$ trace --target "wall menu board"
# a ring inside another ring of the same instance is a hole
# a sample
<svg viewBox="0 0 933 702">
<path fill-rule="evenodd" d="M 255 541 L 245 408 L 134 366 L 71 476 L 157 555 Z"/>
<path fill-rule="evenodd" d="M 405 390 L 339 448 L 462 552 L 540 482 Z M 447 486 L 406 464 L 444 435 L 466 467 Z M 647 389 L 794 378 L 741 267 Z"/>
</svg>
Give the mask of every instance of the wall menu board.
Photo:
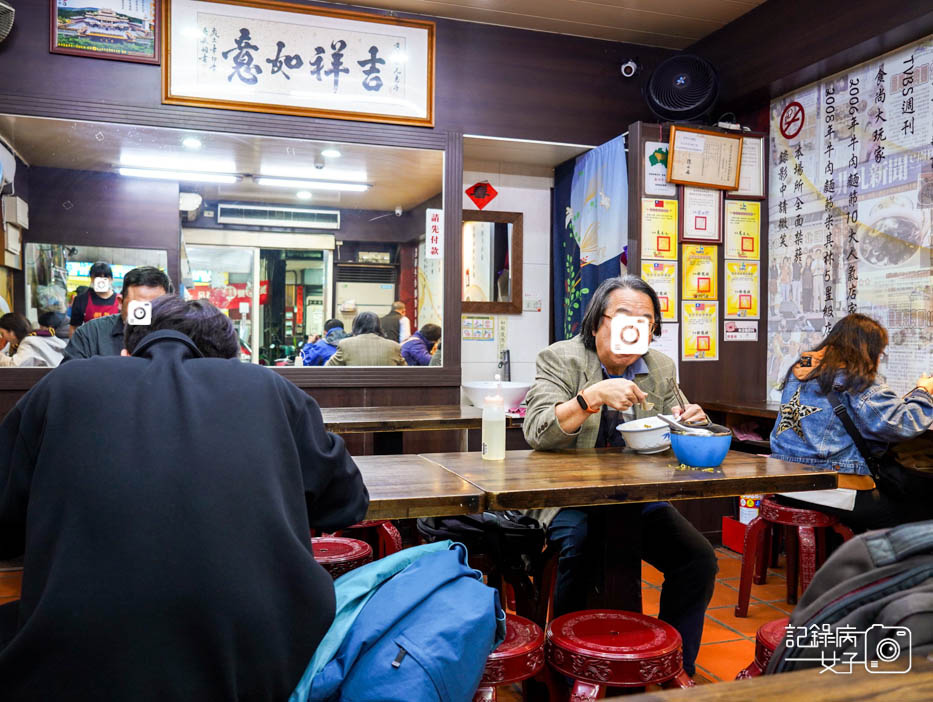
<svg viewBox="0 0 933 702">
<path fill-rule="evenodd" d="M 670 129 L 670 135 L 667 180 L 674 183 L 727 190 L 736 190 L 739 186 L 739 172 L 743 137 L 739 135 L 672 125 Z"/>
<path fill-rule="evenodd" d="M 930 78 L 933 44 L 926 38 L 773 100 L 770 111 L 772 141 L 769 155 L 769 245 L 768 400 L 780 398 L 779 383 L 801 351 L 816 345 L 842 316 L 857 311 L 872 316 L 886 326 L 891 341 L 879 371 L 898 394 L 911 390 L 920 374 L 933 368 L 933 150 L 933 82 Z"/>
</svg>

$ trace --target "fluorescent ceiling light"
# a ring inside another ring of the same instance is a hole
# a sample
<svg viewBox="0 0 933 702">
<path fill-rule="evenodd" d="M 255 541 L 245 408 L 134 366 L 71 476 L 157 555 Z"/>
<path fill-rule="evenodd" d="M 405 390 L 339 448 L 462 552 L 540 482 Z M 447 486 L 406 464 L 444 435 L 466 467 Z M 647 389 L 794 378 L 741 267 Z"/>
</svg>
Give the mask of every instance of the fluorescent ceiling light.
<svg viewBox="0 0 933 702">
<path fill-rule="evenodd" d="M 264 177 L 292 179 L 297 180 L 332 181 L 366 183 L 368 174 L 365 169 L 342 169 L 326 167 L 318 169 L 309 163 L 303 166 L 262 164 L 259 175 Z M 228 172 L 237 170 L 231 167 Z"/>
<path fill-rule="evenodd" d="M 334 148 L 327 148 L 322 151 L 321 155 L 327 158 L 341 158 L 341 152 Z"/>
<path fill-rule="evenodd" d="M 197 150 L 201 148 L 202 144 L 201 140 L 196 137 L 187 137 L 182 141 L 182 145 L 186 148 L 192 150 Z"/>
<path fill-rule="evenodd" d="M 311 191 L 320 190 L 352 192 L 364 192 L 372 186 L 366 183 L 358 183 L 334 181 L 324 181 L 302 180 L 261 176 L 257 176 L 253 178 L 257 185 L 264 186 L 294 188 Z"/>
<path fill-rule="evenodd" d="M 232 174 L 212 173 L 176 170 L 165 170 L 121 167 L 117 170 L 121 176 L 171 180 L 186 182 L 202 182 L 232 184 L 237 182 L 238 177 Z"/>
<path fill-rule="evenodd" d="M 296 193 L 296 198 L 302 200 L 310 200 L 312 197 L 312 193 L 307 190 L 301 190 Z"/>
</svg>

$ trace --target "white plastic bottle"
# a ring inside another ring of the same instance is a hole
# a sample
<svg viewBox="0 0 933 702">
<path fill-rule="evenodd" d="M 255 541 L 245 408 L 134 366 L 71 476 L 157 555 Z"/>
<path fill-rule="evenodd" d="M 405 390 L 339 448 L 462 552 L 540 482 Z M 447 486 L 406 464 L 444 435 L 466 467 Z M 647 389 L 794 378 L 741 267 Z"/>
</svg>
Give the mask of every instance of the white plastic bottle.
<svg viewBox="0 0 933 702">
<path fill-rule="evenodd" d="M 482 458 L 488 460 L 505 460 L 505 417 L 504 400 L 501 394 L 500 376 L 496 374 L 497 388 L 496 395 L 485 397 L 482 415 Z"/>
</svg>

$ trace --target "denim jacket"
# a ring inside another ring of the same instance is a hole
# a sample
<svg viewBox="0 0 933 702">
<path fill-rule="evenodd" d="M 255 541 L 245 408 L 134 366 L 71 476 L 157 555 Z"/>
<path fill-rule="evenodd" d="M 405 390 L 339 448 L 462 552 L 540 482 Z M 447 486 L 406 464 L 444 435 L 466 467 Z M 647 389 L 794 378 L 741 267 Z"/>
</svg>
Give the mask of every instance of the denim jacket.
<svg viewBox="0 0 933 702">
<path fill-rule="evenodd" d="M 799 363 L 788 375 L 782 395 L 781 410 L 770 438 L 772 458 L 815 465 L 830 466 L 839 472 L 870 475 L 868 467 L 826 396 L 821 393 L 817 380 L 804 380 L 805 374 L 798 372 Z M 876 382 L 861 392 L 839 392 L 841 401 L 871 450 L 879 455 L 885 451 L 889 443 L 911 439 L 933 426 L 933 396 L 918 387 L 902 398 L 886 385 Z"/>
</svg>

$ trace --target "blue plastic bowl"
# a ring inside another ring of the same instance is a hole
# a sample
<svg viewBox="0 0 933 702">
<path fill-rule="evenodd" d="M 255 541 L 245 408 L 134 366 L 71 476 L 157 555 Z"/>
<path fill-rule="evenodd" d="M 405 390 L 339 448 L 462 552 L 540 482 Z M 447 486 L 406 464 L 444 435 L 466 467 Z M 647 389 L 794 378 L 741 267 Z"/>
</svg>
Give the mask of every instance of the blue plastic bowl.
<svg viewBox="0 0 933 702">
<path fill-rule="evenodd" d="M 720 466 L 731 446 L 732 434 L 700 435 L 695 435 L 671 431 L 670 437 L 672 450 L 680 463 L 690 467 L 705 468 L 714 468 Z"/>
</svg>

